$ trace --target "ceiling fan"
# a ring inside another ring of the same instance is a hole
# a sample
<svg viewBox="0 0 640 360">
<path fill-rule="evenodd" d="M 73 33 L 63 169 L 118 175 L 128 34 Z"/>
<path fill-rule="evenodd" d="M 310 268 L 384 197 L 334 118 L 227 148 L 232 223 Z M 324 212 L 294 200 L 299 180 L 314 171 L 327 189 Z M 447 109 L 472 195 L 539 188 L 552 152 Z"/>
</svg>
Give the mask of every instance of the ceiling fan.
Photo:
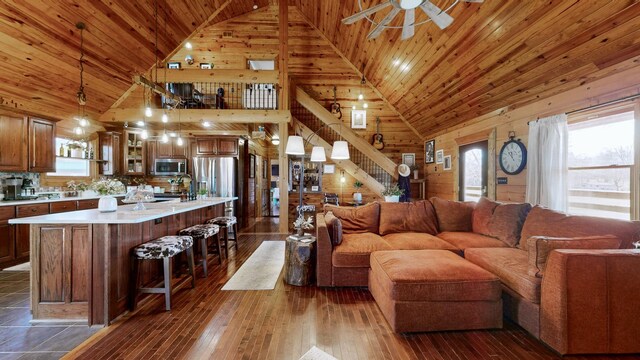
<svg viewBox="0 0 640 360">
<path fill-rule="evenodd" d="M 401 39 L 405 40 L 413 37 L 416 25 L 420 25 L 429 21 L 433 21 L 440 29 L 444 29 L 453 23 L 453 19 L 448 13 L 460 0 L 456 0 L 448 7 L 443 10 L 438 7 L 428 0 L 388 0 L 379 4 L 363 10 L 361 0 L 358 0 L 361 11 L 341 20 L 345 24 L 352 24 L 362 19 L 366 19 L 374 24 L 374 28 L 367 36 L 368 39 L 375 39 L 387 28 L 402 28 L 402 35 Z M 391 6 L 392 9 L 379 23 L 375 22 L 370 16 Z M 403 26 L 390 26 L 391 21 L 403 10 L 405 11 Z M 418 23 L 415 22 L 415 12 L 416 8 L 420 8 L 428 17 L 428 19 Z M 481 3 L 485 0 L 461 0 L 467 3 Z"/>
</svg>

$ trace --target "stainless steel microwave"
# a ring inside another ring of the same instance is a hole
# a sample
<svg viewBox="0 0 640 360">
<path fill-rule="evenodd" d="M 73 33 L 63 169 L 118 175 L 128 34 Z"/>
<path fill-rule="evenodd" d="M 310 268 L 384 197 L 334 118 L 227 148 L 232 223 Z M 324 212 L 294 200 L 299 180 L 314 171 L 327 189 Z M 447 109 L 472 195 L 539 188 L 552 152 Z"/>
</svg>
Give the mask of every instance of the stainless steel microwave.
<svg viewBox="0 0 640 360">
<path fill-rule="evenodd" d="M 187 159 L 156 159 L 154 166 L 155 175 L 163 176 L 165 175 L 167 176 L 182 175 L 187 173 Z"/>
</svg>

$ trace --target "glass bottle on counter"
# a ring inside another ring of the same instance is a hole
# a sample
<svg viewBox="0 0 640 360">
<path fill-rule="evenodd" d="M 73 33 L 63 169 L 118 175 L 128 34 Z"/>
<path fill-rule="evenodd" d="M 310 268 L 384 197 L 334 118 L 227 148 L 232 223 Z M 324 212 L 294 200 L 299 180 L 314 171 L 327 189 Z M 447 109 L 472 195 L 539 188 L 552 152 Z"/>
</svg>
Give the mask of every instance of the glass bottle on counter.
<svg viewBox="0 0 640 360">
<path fill-rule="evenodd" d="M 65 149 L 63 144 L 61 144 L 59 150 L 59 156 L 64 157 L 65 155 Z"/>
</svg>

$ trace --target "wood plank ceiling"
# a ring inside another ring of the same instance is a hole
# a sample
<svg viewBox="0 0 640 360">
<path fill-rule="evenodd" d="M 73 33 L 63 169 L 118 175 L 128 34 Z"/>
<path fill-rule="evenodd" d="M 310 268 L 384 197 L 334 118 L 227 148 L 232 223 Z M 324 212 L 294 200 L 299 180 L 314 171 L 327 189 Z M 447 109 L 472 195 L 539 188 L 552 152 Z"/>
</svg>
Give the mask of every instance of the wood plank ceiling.
<svg viewBox="0 0 640 360">
<path fill-rule="evenodd" d="M 75 24 L 80 21 L 86 23 L 85 40 L 85 89 L 88 99 L 86 110 L 91 119 L 96 119 L 114 103 L 131 85 L 133 75 L 148 71 L 154 62 L 155 22 L 155 1 L 99 0 L 59 1 L 39 0 L 29 1 L 8 0 L 0 2 L 0 56 L 4 64 L 0 74 L 0 106 L 64 120 L 77 115 L 77 104 L 75 94 L 79 86 L 79 65 L 80 39 Z M 172 0 L 158 0 L 158 57 L 162 60 L 227 1 L 223 0 L 202 0 L 194 1 Z M 268 6 L 269 0 L 232 0 L 211 22 L 220 22 L 251 11 L 254 5 L 261 7 Z M 164 18 L 165 10 L 167 15 L 166 34 Z"/>
<path fill-rule="evenodd" d="M 630 68 L 640 66 L 640 2 L 631 0 L 561 0 L 502 1 L 487 0 L 482 4 L 459 4 L 452 11 L 455 22 L 443 32 L 430 22 L 416 28 L 416 36 L 406 41 L 400 41 L 401 30 L 386 30 L 375 40 L 365 39 L 372 26 L 367 20 L 349 26 L 341 24 L 341 19 L 359 11 L 358 0 L 338 1 L 315 1 L 295 0 L 297 7 L 358 69 L 365 65 L 365 75 L 423 136 L 428 136 L 481 115 L 507 108 L 515 108 Z M 362 0 L 365 9 L 385 0 Z M 432 1 L 443 9 L 452 0 Z M 374 18 L 379 22 L 388 11 L 381 11 Z M 400 25 L 403 16 L 397 16 L 392 25 Z M 417 22 L 425 18 L 420 13 Z"/>
</svg>

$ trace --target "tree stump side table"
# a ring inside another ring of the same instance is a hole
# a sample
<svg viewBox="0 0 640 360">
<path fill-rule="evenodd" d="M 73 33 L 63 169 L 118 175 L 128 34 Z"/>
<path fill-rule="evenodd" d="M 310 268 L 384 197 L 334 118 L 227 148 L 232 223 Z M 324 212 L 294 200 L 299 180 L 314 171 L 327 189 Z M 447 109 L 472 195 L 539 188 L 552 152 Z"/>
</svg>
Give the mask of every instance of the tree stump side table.
<svg viewBox="0 0 640 360">
<path fill-rule="evenodd" d="M 298 240 L 291 236 L 286 238 L 284 274 L 284 280 L 288 285 L 303 286 L 311 285 L 314 281 L 315 277 L 316 237 L 311 236 L 303 240 Z"/>
</svg>

